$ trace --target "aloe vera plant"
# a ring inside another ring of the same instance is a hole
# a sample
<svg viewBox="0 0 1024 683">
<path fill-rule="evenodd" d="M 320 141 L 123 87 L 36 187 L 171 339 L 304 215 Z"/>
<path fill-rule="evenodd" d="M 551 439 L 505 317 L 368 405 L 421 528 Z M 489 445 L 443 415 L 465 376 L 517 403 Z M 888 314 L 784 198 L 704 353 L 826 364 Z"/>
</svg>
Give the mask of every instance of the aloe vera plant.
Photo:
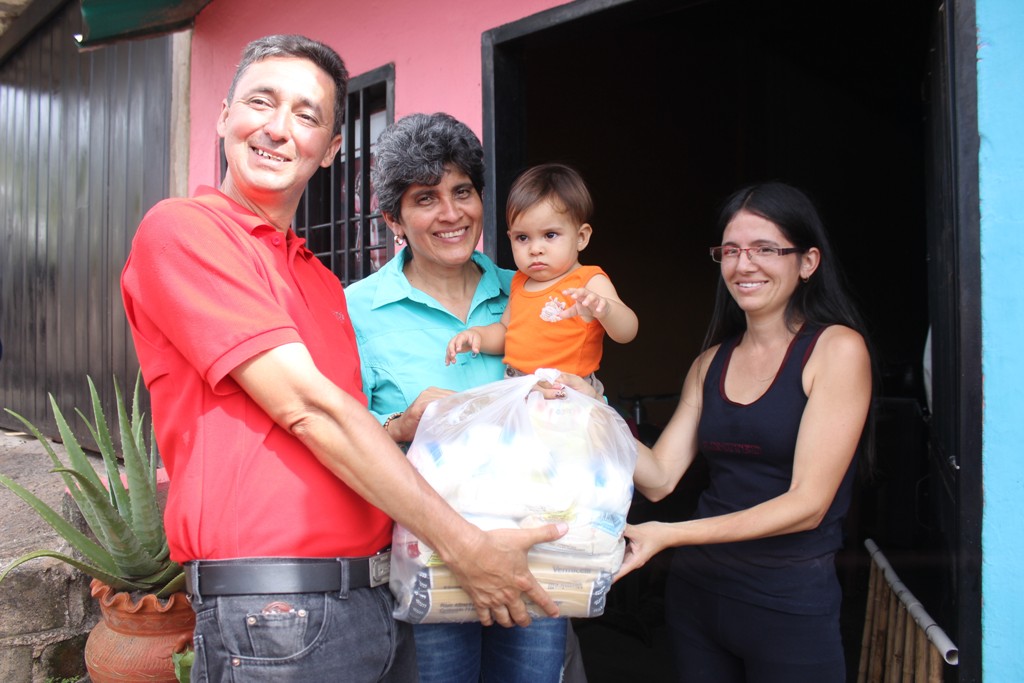
<svg viewBox="0 0 1024 683">
<path fill-rule="evenodd" d="M 1 582 L 12 569 L 25 562 L 42 557 L 57 558 L 120 591 L 143 591 L 163 598 L 184 588 L 184 576 L 181 566 L 171 560 L 158 504 L 156 476 L 158 457 L 153 431 L 149 430 L 150 446 L 147 450 L 139 401 L 142 380 L 140 375 L 136 381 L 129 415 L 121 390 L 115 385 L 120 443 L 127 486 L 122 481 L 113 439 L 92 379 L 88 378 L 93 414 L 92 422 L 76 407 L 76 412 L 86 423 L 99 449 L 104 464 L 106 485 L 97 473 L 51 394 L 49 398 L 68 459 L 66 465 L 35 425 L 11 410 L 6 411 L 20 421 L 44 446 L 53 464 L 53 472 L 59 473 L 96 540 L 79 531 L 56 511 L 10 478 L 0 475 L 0 483 L 25 501 L 81 555 L 81 559 L 46 549 L 38 550 L 19 557 L 0 574 Z"/>
</svg>

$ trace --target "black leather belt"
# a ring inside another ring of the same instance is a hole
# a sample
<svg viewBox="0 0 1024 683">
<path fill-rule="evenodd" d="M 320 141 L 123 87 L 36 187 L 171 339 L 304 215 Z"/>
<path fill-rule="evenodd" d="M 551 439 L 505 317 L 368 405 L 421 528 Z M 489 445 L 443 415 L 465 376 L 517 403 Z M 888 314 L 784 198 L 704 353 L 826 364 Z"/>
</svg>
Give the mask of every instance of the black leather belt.
<svg viewBox="0 0 1024 683">
<path fill-rule="evenodd" d="M 194 602 L 201 603 L 204 596 L 315 593 L 319 592 L 344 594 L 351 590 L 382 585 L 388 582 L 390 570 L 390 550 L 372 556 L 357 558 L 256 558 L 192 561 L 185 564 L 186 592 Z"/>
</svg>

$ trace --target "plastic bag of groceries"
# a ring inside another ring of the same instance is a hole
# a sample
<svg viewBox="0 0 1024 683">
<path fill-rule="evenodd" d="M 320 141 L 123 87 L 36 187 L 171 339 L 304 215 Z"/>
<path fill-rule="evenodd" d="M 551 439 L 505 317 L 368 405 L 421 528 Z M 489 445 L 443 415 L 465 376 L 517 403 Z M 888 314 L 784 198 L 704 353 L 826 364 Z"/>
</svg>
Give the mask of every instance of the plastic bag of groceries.
<svg viewBox="0 0 1024 683">
<path fill-rule="evenodd" d="M 548 400 L 531 388 L 541 379 L 553 380 L 559 372 L 542 369 L 531 375 L 502 380 L 437 400 L 426 409 L 407 455 L 412 464 L 455 510 L 484 530 L 530 527 L 562 521 L 570 526 L 565 537 L 533 547 L 528 558 L 531 571 L 567 617 L 593 617 L 602 615 L 613 575 L 621 564 L 625 547 L 623 533 L 633 492 L 632 477 L 636 459 L 636 444 L 627 425 L 611 406 L 568 388 L 566 399 Z M 479 620 L 469 597 L 434 551 L 397 523 L 392 544 L 390 587 L 396 598 L 395 618 L 412 623 L 466 622 Z M 527 602 L 531 617 L 547 616 Z"/>
</svg>

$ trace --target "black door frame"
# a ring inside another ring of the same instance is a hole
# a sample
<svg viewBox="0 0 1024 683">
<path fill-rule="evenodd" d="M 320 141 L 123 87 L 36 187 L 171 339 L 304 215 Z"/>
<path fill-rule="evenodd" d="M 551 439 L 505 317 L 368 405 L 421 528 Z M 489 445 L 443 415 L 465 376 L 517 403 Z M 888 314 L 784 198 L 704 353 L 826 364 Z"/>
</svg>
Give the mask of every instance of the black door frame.
<svg viewBox="0 0 1024 683">
<path fill-rule="evenodd" d="M 956 0 L 941 4 L 942 29 L 947 41 L 945 65 L 949 87 L 947 99 L 949 155 L 950 192 L 953 210 L 954 285 L 951 289 L 956 319 L 944 333 L 952 343 L 957 381 L 955 395 L 944 398 L 955 403 L 952 414 L 957 418 L 956 431 L 946 445 L 951 456 L 946 465 L 955 483 L 958 510 L 955 535 L 956 561 L 957 643 L 961 654 L 957 681 L 974 683 L 982 680 L 982 484 L 982 417 L 983 391 L 981 357 L 982 346 L 979 166 L 980 141 L 977 112 L 977 43 L 976 6 L 974 0 Z"/>
<path fill-rule="evenodd" d="M 484 246 L 486 254 L 499 263 L 512 264 L 511 249 L 506 239 L 497 239 L 499 218 L 504 213 L 497 207 L 504 207 L 508 189 L 525 155 L 522 132 L 525 128 L 521 73 L 515 41 L 535 33 L 565 25 L 578 19 L 629 3 L 635 0 L 579 0 L 544 11 L 488 31 L 482 34 L 482 52 L 483 142 L 486 166 L 484 203 L 485 211 Z"/>
<path fill-rule="evenodd" d="M 952 543 L 955 552 L 956 630 L 961 657 L 959 666 L 952 675 L 959 681 L 981 681 L 981 520 L 982 516 L 981 435 L 982 376 L 981 371 L 980 221 L 979 200 L 975 0 L 950 0 L 944 3 L 936 2 L 945 39 L 943 66 L 949 87 L 946 96 L 946 140 L 953 232 L 949 268 L 953 270 L 951 320 L 938 322 L 933 334 L 944 337 L 954 356 L 955 390 L 935 396 L 936 402 L 947 401 L 947 413 L 954 416 L 956 424 L 945 447 L 953 457 L 944 466 L 958 506 Z M 504 265 L 512 262 L 508 240 L 499 239 L 499 218 L 512 178 L 525 158 L 523 88 L 517 40 L 535 33 L 559 27 L 584 17 L 633 2 L 644 6 L 659 7 L 657 0 L 578 0 L 485 32 L 482 36 L 482 67 L 483 126 L 486 174 L 484 246 L 489 256 Z"/>
</svg>

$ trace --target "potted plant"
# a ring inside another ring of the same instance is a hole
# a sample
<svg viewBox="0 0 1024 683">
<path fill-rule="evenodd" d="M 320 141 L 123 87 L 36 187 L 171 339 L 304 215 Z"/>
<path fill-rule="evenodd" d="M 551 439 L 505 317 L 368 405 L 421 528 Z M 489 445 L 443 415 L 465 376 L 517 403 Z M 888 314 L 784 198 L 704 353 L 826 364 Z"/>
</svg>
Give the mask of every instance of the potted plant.
<svg viewBox="0 0 1024 683">
<path fill-rule="evenodd" d="M 93 578 L 90 591 L 100 604 L 101 620 L 90 633 L 85 650 L 86 666 L 94 683 L 138 681 L 177 681 L 172 654 L 183 652 L 191 643 L 195 616 L 183 593 L 184 575 L 181 566 L 170 560 L 157 493 L 158 454 L 151 427 L 148 450 L 143 428 L 144 417 L 139 408 L 141 376 L 136 379 L 130 416 L 120 389 L 115 385 L 119 435 L 124 471 L 123 479 L 118 463 L 118 454 L 93 381 L 88 378 L 94 420 L 90 421 L 79 409 L 75 410 L 89 428 L 102 457 L 106 477 L 100 478 L 51 394 L 49 398 L 68 459 L 66 465 L 40 431 L 25 418 L 7 409 L 43 444 L 94 538 L 82 532 L 39 498 L 9 478 L 0 474 L 0 483 L 24 500 L 71 545 L 78 557 L 43 548 L 24 555 L 0 573 L 0 582 L 16 567 L 35 558 L 50 557 L 66 562 Z M 151 649 L 143 653 L 142 643 Z"/>
</svg>

